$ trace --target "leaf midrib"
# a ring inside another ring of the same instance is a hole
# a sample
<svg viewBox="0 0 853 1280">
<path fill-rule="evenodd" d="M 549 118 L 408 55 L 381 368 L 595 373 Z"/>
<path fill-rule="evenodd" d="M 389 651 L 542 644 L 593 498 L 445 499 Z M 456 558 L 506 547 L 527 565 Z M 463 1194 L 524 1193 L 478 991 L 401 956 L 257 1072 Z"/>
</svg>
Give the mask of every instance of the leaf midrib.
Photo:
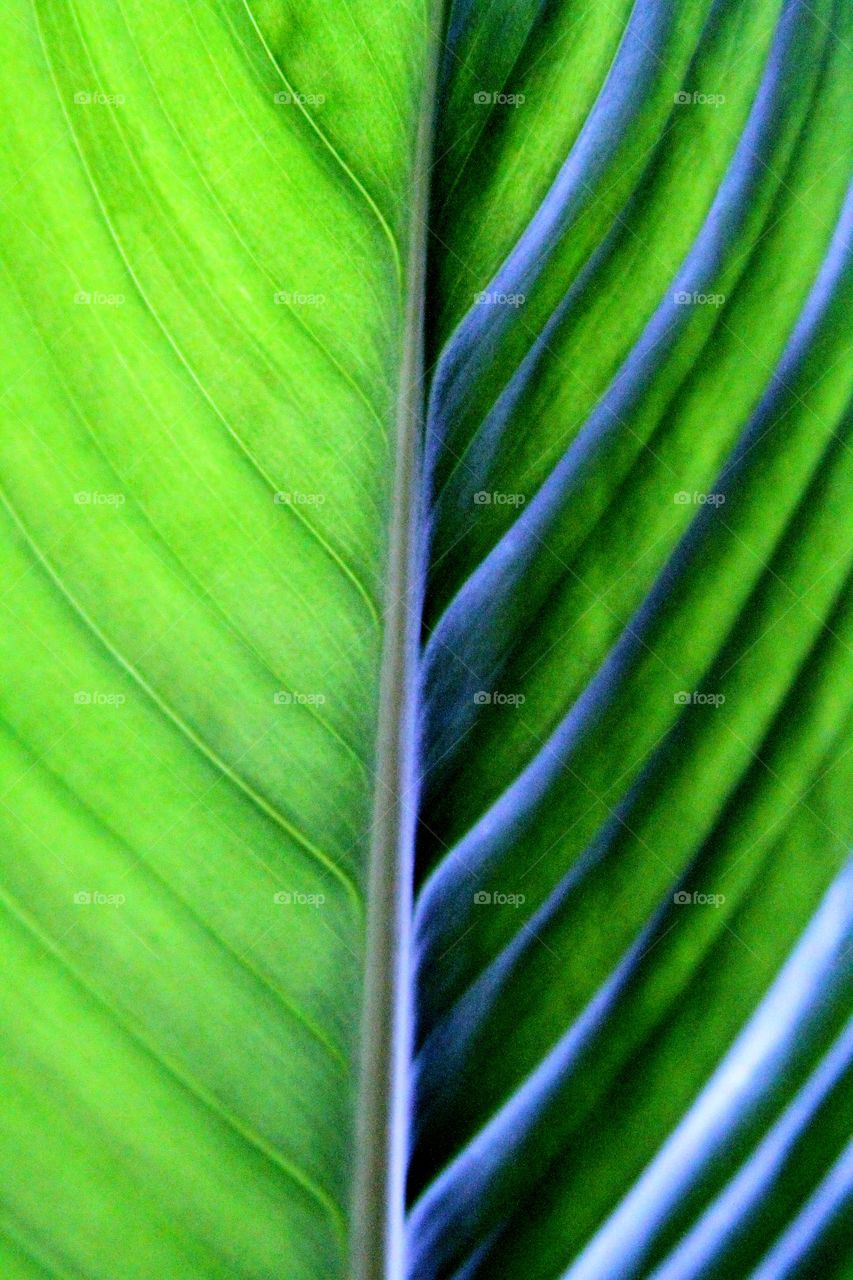
<svg viewBox="0 0 853 1280">
<path fill-rule="evenodd" d="M 440 45 L 444 22 L 444 0 L 427 0 L 427 62 L 422 90 L 413 175 L 402 348 L 396 420 L 396 456 L 384 606 L 384 638 L 374 803 L 367 886 L 368 917 L 352 1225 L 351 1280 L 394 1280 L 403 1254 L 407 1144 L 408 1081 L 411 1063 L 409 998 L 412 985 L 411 939 L 414 879 L 414 837 L 417 795 L 416 762 L 417 669 L 424 583 L 421 517 L 422 435 L 425 406 L 425 310 L 430 197 Z"/>
</svg>

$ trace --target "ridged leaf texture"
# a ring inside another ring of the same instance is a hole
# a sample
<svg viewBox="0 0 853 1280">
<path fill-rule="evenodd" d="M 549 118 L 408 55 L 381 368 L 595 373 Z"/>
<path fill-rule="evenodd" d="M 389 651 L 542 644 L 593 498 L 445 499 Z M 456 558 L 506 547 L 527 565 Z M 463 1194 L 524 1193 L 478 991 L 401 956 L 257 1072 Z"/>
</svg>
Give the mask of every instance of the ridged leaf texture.
<svg viewBox="0 0 853 1280">
<path fill-rule="evenodd" d="M 0 634 L 0 1043 L 0 1276 L 19 1280 L 850 1280 L 853 869 L 850 864 L 853 301 L 853 8 L 844 0 L 451 0 L 8 0 L 3 38 L 0 528 L 4 625 Z"/>
</svg>

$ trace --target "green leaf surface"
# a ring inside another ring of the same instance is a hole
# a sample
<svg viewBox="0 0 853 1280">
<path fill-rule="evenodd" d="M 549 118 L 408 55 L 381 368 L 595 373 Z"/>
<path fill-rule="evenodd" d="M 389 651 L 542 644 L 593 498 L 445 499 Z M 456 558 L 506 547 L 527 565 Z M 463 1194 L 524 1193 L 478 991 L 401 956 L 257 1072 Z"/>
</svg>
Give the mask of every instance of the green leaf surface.
<svg viewBox="0 0 853 1280">
<path fill-rule="evenodd" d="M 804 1280 L 851 1280 L 842 1222 L 850 1195 L 851 997 L 851 543 L 853 12 L 845 0 L 451 0 L 443 7 L 416 0 L 9 0 L 2 38 L 0 450 L 0 962 L 11 979 L 0 989 L 0 1274 L 4 1280 Z"/>
<path fill-rule="evenodd" d="M 32 1262 L 9 1260 L 10 1279 L 40 1266 L 74 1277 L 344 1275 L 352 1168 L 354 1069 L 362 992 L 367 835 L 372 799 L 383 603 L 405 288 L 403 269 L 425 38 L 423 16 L 411 5 L 184 4 L 49 2 L 9 6 L 2 71 L 9 108 L 3 131 L 3 600 L 2 949 L 16 984 L 3 998 L 5 1124 L 0 1152 L 11 1242 Z"/>
<path fill-rule="evenodd" d="M 535 125 L 528 146 L 506 141 L 506 166 L 530 166 L 527 180 L 474 226 L 451 161 L 434 282 L 439 359 L 430 399 L 432 517 L 422 682 L 425 716 L 416 949 L 420 977 L 410 1218 L 411 1274 L 421 1280 L 586 1280 L 750 1274 L 843 1150 L 844 1126 L 814 1127 L 785 1194 L 757 1196 L 730 1239 L 720 1225 L 734 1195 L 726 1181 L 751 1176 L 838 1036 L 850 1004 L 849 943 L 824 924 L 829 954 L 811 1007 L 776 1015 L 798 1037 L 759 1056 L 761 1028 L 807 952 L 793 950 L 847 857 L 850 841 L 850 438 L 850 202 L 850 12 L 762 2 L 701 7 L 637 4 L 603 83 L 584 105 L 581 132 L 554 148 L 544 190 L 533 171 L 565 116 Z M 478 143 L 485 182 L 467 196 L 482 215 L 504 175 L 497 149 L 538 107 L 534 91 Z M 756 1100 L 731 1100 L 710 1133 L 703 1116 L 746 1067 L 757 1073 Z M 543 22 L 500 83 L 525 94 L 528 56 L 542 69 Z M 554 53 L 554 79 L 582 101 L 569 54 Z M 471 264 L 468 310 L 440 328 L 460 281 Z M 689 1252 L 708 1214 L 702 1266 Z M 834 1051 L 849 1074 L 849 1036 Z M 454 217 L 473 257 L 453 243 Z"/>
</svg>

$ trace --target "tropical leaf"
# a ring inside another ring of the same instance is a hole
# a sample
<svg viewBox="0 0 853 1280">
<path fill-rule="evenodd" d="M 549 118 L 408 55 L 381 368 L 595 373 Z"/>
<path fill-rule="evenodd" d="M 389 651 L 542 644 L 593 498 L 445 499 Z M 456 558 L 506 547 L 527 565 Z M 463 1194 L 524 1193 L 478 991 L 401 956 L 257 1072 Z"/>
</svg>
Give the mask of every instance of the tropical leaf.
<svg viewBox="0 0 853 1280">
<path fill-rule="evenodd" d="M 41 1268 L 75 1276 L 332 1276 L 344 1272 L 352 1161 L 354 1068 L 362 984 L 367 832 L 371 811 L 395 417 L 404 334 L 405 248 L 424 43 L 422 17 L 412 6 L 244 4 L 47 3 L 11 5 L 4 61 L 10 112 L 5 133 L 3 544 L 6 570 L 4 648 L 3 963 L 17 974 L 3 1001 L 5 1122 L 6 1276 Z"/>
<path fill-rule="evenodd" d="M 322 5 L 311 0 L 12 1 L 5 40 L 1 526 L 4 566 L 0 948 L 12 980 L 1 997 L 0 1255 L 4 1280 L 233 1280 L 565 1280 L 850 1277 L 843 1219 L 850 1195 L 852 873 L 850 869 L 851 419 L 853 12 L 840 0 L 616 0 L 603 7 L 562 0 Z"/>
<path fill-rule="evenodd" d="M 450 190 L 441 216 L 475 237 L 487 273 L 474 286 L 512 305 L 473 306 L 442 330 L 430 408 L 435 503 L 424 678 L 426 771 L 416 935 L 421 974 L 411 1218 L 412 1275 L 497 1278 L 747 1275 L 785 1223 L 784 1200 L 757 1195 L 735 1224 L 726 1180 L 755 1177 L 763 1134 L 814 1089 L 850 1000 L 840 956 L 849 945 L 849 885 L 841 882 L 823 909 L 826 951 L 812 961 L 807 940 L 785 961 L 844 859 L 849 842 L 849 631 L 848 440 L 850 215 L 845 202 L 850 118 L 842 102 L 850 54 L 832 11 L 760 4 L 685 7 L 674 25 L 667 6 L 636 5 L 605 79 L 537 190 L 538 155 L 520 186 L 532 199 L 508 237 L 483 210 L 475 233 L 462 195 Z M 533 31 L 502 86 L 540 115 L 574 82 L 571 56 L 552 48 L 550 83 L 542 28 Z M 788 1171 L 787 1212 L 792 1216 L 843 1146 L 846 1079 L 833 1082 L 809 1141 L 827 1148 Z M 529 156 L 509 140 L 516 117 L 504 129 L 516 175 Z M 792 976 L 810 958 L 808 1001 Z M 454 274 L 452 231 L 437 273 Z M 498 156 L 477 162 L 471 168 L 501 175 Z M 500 152 L 503 125 L 479 146 Z M 748 1069 L 762 1077 L 747 1093 L 739 1079 Z M 504 213 L 504 186 L 484 191 Z"/>
</svg>

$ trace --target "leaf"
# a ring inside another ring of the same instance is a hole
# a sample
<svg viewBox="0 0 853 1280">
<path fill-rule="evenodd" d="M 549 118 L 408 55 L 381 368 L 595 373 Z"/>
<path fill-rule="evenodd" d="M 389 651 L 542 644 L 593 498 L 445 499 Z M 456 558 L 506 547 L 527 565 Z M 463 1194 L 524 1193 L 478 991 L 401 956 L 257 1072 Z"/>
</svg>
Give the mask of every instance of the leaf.
<svg viewBox="0 0 853 1280">
<path fill-rule="evenodd" d="M 193 4 L 43 0 L 11 6 L 3 67 L 11 109 L 4 131 L 3 557 L 5 566 L 3 668 L 3 962 L 17 977 L 3 998 L 5 1120 L 2 1145 L 4 1277 L 45 1270 L 73 1276 L 329 1276 L 345 1274 L 370 816 L 396 404 L 400 375 L 408 209 L 424 48 L 423 17 L 414 6 Z"/>
<path fill-rule="evenodd" d="M 751 1274 L 842 1152 L 851 1048 L 841 1029 L 850 1004 L 850 880 L 834 881 L 849 848 L 850 545 L 842 513 L 849 504 L 850 298 L 850 114 L 842 98 L 851 67 L 835 9 L 759 3 L 680 10 L 676 25 L 663 5 L 636 5 L 602 85 L 590 89 L 581 127 L 545 157 L 513 140 L 516 131 L 550 142 L 550 103 L 575 86 L 571 52 L 543 49 L 548 23 L 534 29 L 500 85 L 526 104 L 476 143 L 467 167 L 488 176 L 474 223 L 460 180 L 450 177 L 437 256 L 439 359 L 429 403 L 434 511 L 424 659 L 425 762 L 415 946 L 420 974 L 410 1226 L 413 1277 L 576 1280 Z M 761 1161 L 808 1107 L 820 1108 L 758 1191 Z M 463 245 L 481 305 L 453 306 L 464 287 Z"/>
<path fill-rule="evenodd" d="M 850 786 L 851 204 L 853 15 L 836 0 L 449 3 L 166 0 L 12 0 L 4 43 L 3 314 L 0 524 L 3 564 L 0 946 L 13 982 L 2 993 L 1 1272 L 12 1280 L 273 1280 L 575 1280 L 845 1277 L 844 1212 L 850 1193 Z"/>
</svg>

